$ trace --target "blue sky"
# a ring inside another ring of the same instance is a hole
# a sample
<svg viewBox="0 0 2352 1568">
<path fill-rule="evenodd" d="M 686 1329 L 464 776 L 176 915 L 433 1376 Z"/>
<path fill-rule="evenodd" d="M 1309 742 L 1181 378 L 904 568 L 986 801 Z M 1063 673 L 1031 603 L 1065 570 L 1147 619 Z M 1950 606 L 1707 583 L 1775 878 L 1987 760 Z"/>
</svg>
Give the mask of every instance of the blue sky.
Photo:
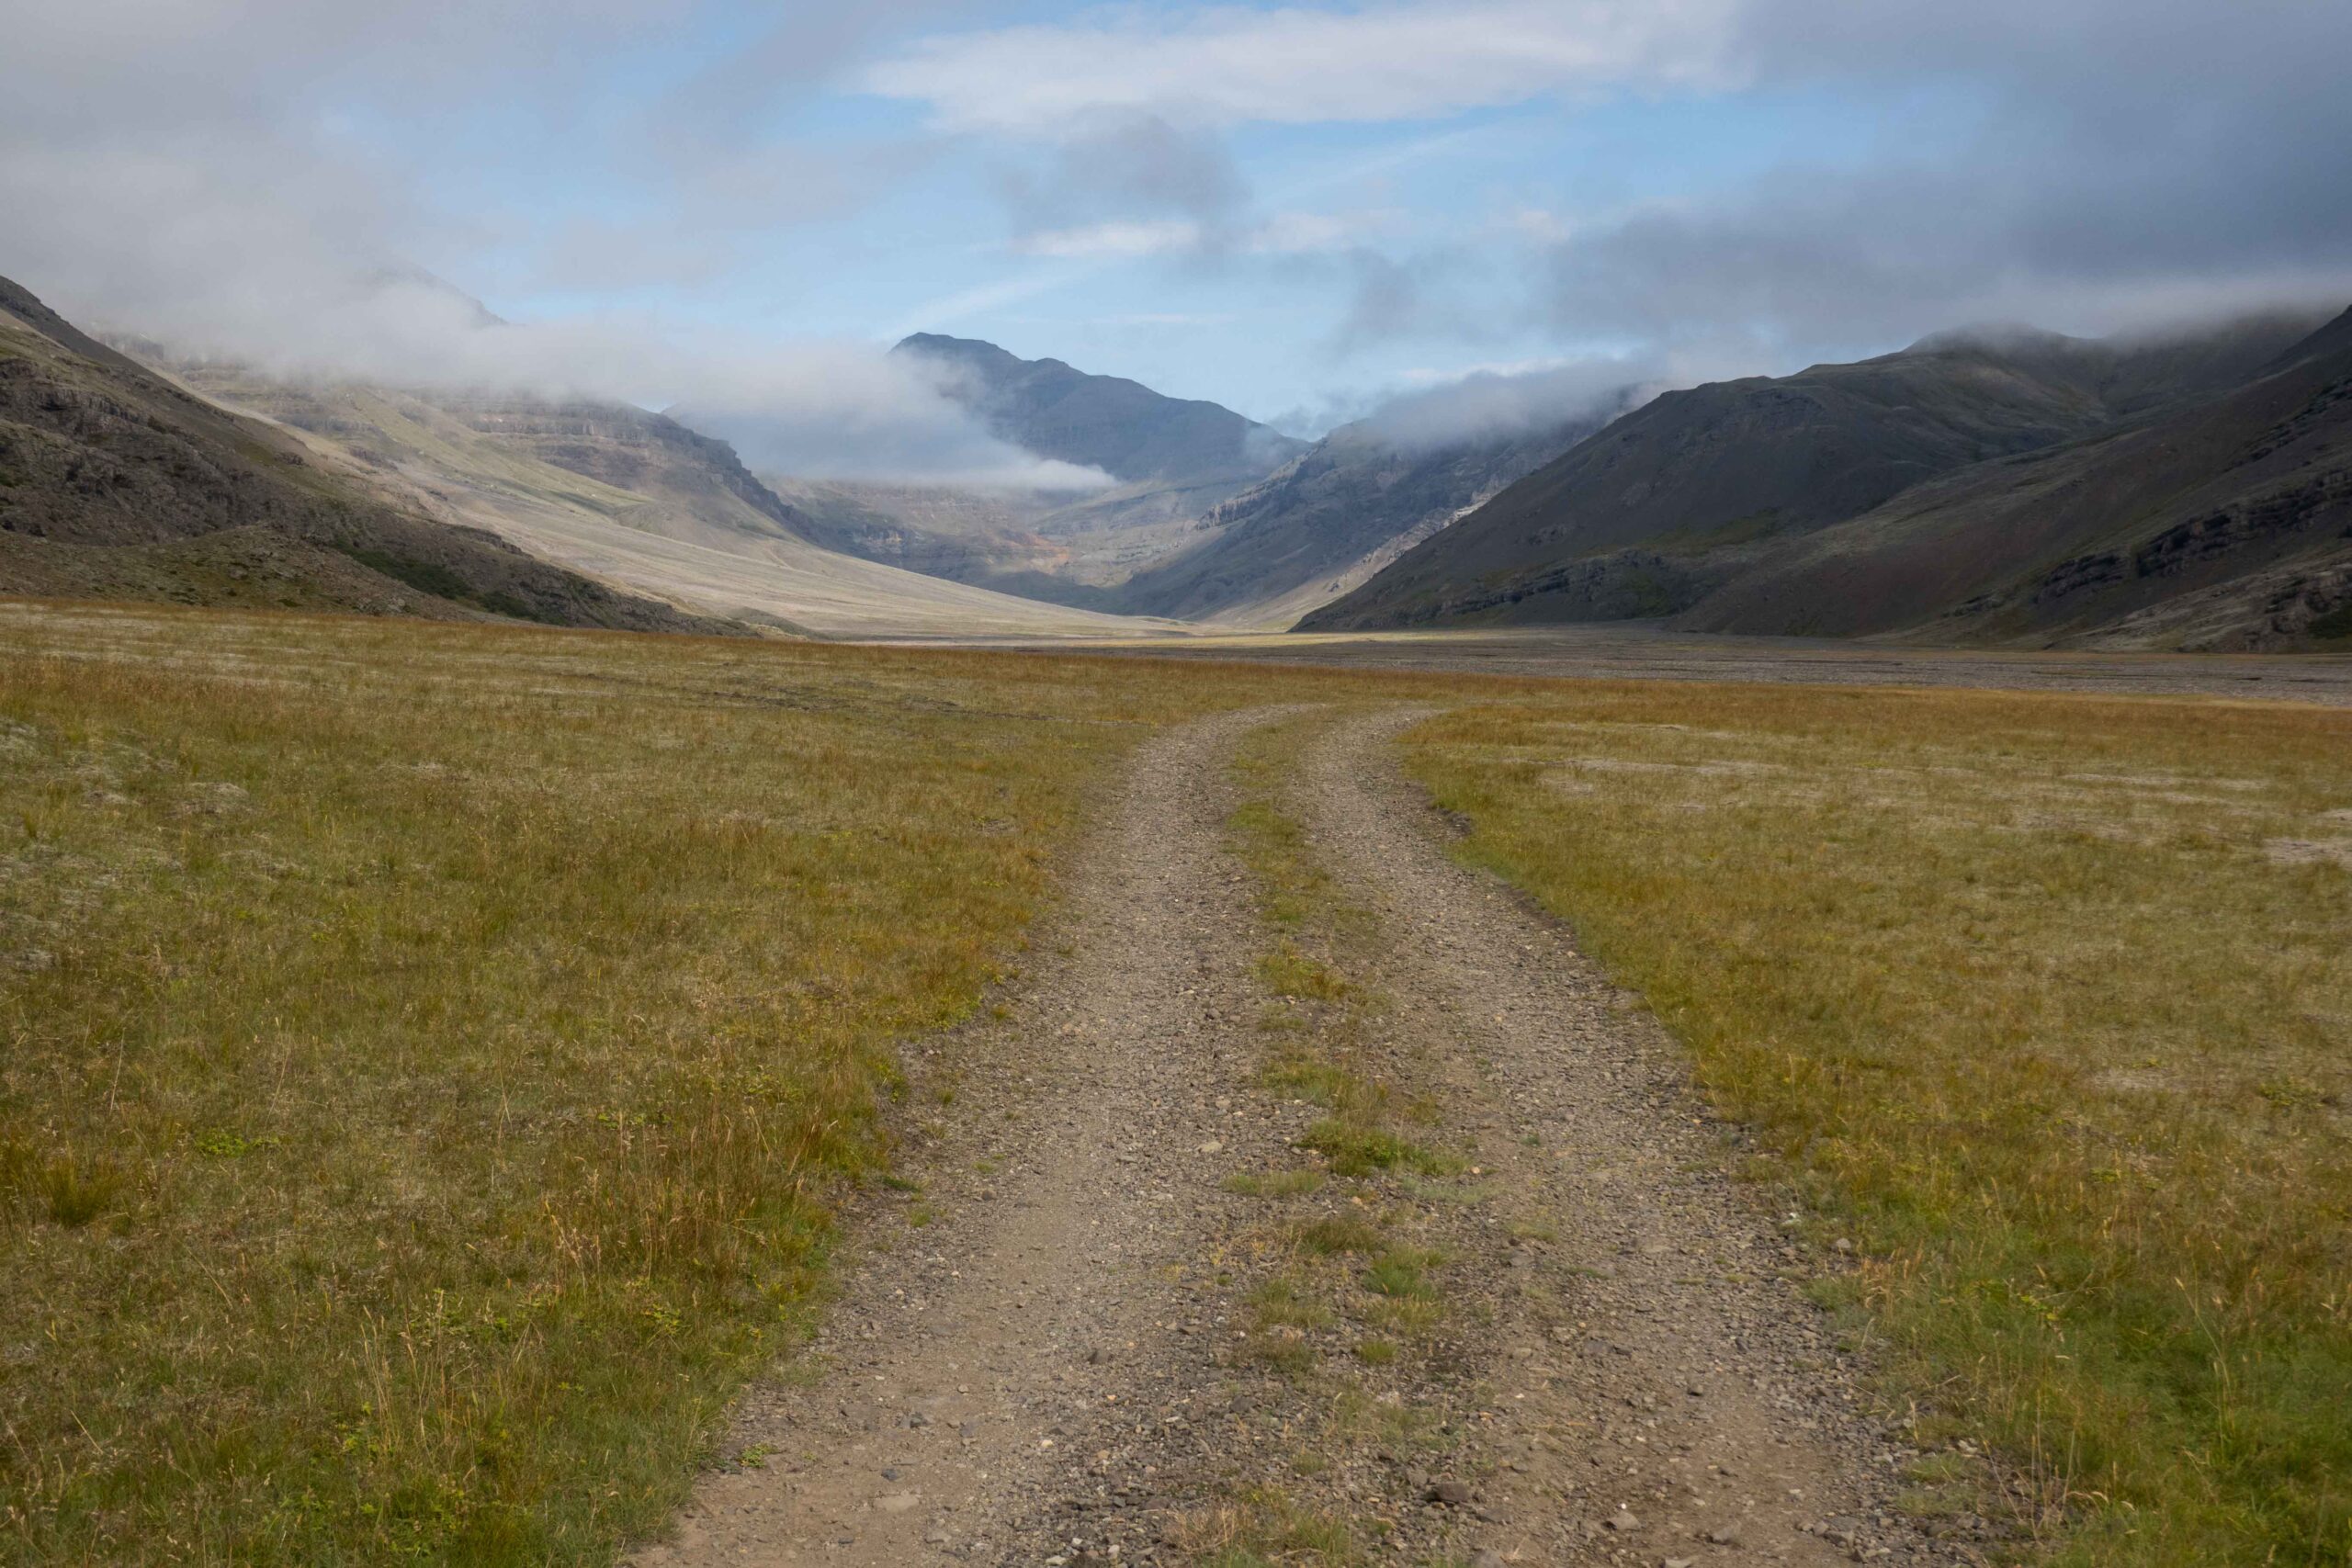
<svg viewBox="0 0 2352 1568">
<path fill-rule="evenodd" d="M 620 306 L 766 333 L 890 340 L 918 329 L 986 337 L 1027 355 L 1054 355 L 1306 428 L 1402 388 L 1481 367 L 1516 366 L 1639 346 L 1610 323 L 1539 321 L 1528 299 L 1535 257 L 1575 225 L 1658 204 L 1705 205 L 1779 168 L 1857 168 L 1900 147 L 1962 149 L 1983 106 L 1951 85 L 1781 86 L 1666 93 L 1593 86 L 1573 99 L 1540 88 L 1492 104 L 1424 106 L 1393 118 L 1191 124 L 1179 104 L 1136 110 L 1220 166 L 1227 179 L 1210 221 L 1232 229 L 1222 243 L 1205 228 L 1201 204 L 1146 189 L 1060 190 L 1065 144 L 1057 129 L 939 126 L 924 100 L 883 93 L 855 69 L 740 121 L 729 151 L 824 149 L 855 173 L 850 191 L 822 176 L 768 191 L 748 181 L 739 232 L 680 233 L 662 196 L 614 173 L 600 135 L 663 111 L 747 36 L 723 17 L 588 88 L 584 134 L 492 106 L 439 130 L 463 185 L 435 194 L 458 211 L 495 208 L 521 231 L 518 242 L 441 264 L 505 315 L 535 319 Z M 1356 314 L 1366 272 L 1385 265 L 1421 273 L 1430 299 L 1422 318 L 1372 331 Z M 876 43 L 875 53 L 989 34 L 970 14 Z M 1096 10 L 1025 7 L 1034 24 L 1082 23 Z M 585 218 L 607 243 L 579 255 L 563 240 Z M 1821 348 L 1865 352 L 1886 344 L 1867 331 Z M 408 126 L 384 121 L 375 132 L 391 151 L 407 144 Z"/>
<path fill-rule="evenodd" d="M 857 355 L 919 328 L 971 335 L 1224 403 L 1304 433 L 1476 368 L 1535 369 L 1599 357 L 1677 380 L 1877 352 L 1967 321 L 2019 320 L 2089 333 L 2276 302 L 2352 299 L 2352 112 L 2338 78 L 2352 51 L 2352 7 L 2270 0 L 1984 0 L 1967 7 L 1860 0 L 1399 0 L 1383 4 L 711 4 L 697 0 L 0 0 L 0 269 L 87 316 L 288 362 L 424 376 L 445 362 L 491 373 L 426 308 L 361 321 L 346 282 L 376 266 L 425 268 L 529 328 L 536 372 L 652 401 L 727 394 L 879 429 L 900 404 Z"/>
</svg>

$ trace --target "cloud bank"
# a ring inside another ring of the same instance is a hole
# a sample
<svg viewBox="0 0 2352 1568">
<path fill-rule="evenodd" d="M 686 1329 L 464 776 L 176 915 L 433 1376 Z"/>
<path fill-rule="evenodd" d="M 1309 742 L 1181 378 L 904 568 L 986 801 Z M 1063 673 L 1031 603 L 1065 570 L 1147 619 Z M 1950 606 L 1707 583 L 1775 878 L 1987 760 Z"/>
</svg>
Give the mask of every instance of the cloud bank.
<svg viewBox="0 0 2352 1568">
<path fill-rule="evenodd" d="M 1419 337 L 1496 342 L 1544 333 L 1815 356 L 1900 342 L 1959 320 L 2010 315 L 2096 333 L 2226 310 L 2352 297 L 2352 210 L 2342 173 L 2352 152 L 2352 97 L 2341 82 L 2352 48 L 2352 7 L 2298 0 L 1998 0 L 1944 7 L 1842 0 L 1404 0 L 1360 7 L 1216 6 L 1123 9 L 922 39 L 866 69 L 869 90 L 918 104 L 942 131 L 1048 142 L 1082 120 L 1124 113 L 1231 137 L 1262 127 L 1426 121 L 1541 100 L 1571 116 L 1589 103 L 1755 96 L 1838 99 L 1899 128 L 1907 106 L 1932 99 L 1952 117 L 1931 146 L 1891 135 L 1680 197 L 1561 212 L 1517 227 L 1518 286 L 1495 288 L 1492 258 L 1458 243 L 1368 249 L 1349 262 L 1332 340 L 1349 349 Z M 1095 232 L 1141 255 L 1177 249 L 1182 229 L 1106 222 Z"/>
<path fill-rule="evenodd" d="M 1484 370 L 1393 397 L 1357 423 L 1355 428 L 1408 452 L 1435 451 L 1530 435 L 1584 420 L 1611 418 L 1634 409 L 1673 384 L 1691 384 L 1672 375 L 1659 360 L 1641 356 L 1596 356 L 1521 371 Z"/>
<path fill-rule="evenodd" d="M 1667 365 L 1720 362 L 1771 368 L 1891 346 L 1965 320 L 2016 319 L 2091 334 L 2224 310 L 2352 298 L 2352 209 L 2342 172 L 2352 147 L 2352 6 L 2281 0 L 1996 0 L 1939 7 L 1862 0 L 1385 0 L 1363 4 L 1023 5 L 1009 23 L 958 0 L 807 0 L 770 12 L 726 0 L 94 0 L 15 7 L 0 45 L 0 266 L 74 315 L 301 372 L 509 383 L 653 403 L 739 404 L 782 450 L 903 472 L 1015 472 L 1023 459 L 857 344 L 751 326 L 797 308 L 785 293 L 718 327 L 694 308 L 716 278 L 758 277 L 780 234 L 862 212 L 926 168 L 949 167 L 930 195 L 990 194 L 1012 235 L 922 231 L 944 268 L 912 329 L 1084 289 L 1086 319 L 1225 321 L 1218 364 L 1243 404 L 1282 355 L 1323 375 L 1446 344 L 1503 361 L 1607 345 Z M 1488 142 L 1441 152 L 1463 189 L 1413 184 L 1402 149 L 1571 125 L 1591 110 L 1636 103 L 1690 117 L 1645 120 L 1691 140 L 1671 190 L 1625 191 L 1524 164 L 1474 198 Z M 372 282 L 411 264 L 541 307 L 486 344 L 458 303 Z M 1784 105 L 1835 108 L 1770 167 L 1723 154 L 1724 131 Z M 1259 158 L 1311 143 L 1324 170 L 1260 192 Z M 476 174 L 486 158 L 532 183 L 528 213 Z M 808 103 L 847 106 L 831 135 L 791 120 Z M 1239 320 L 1276 321 L 1275 343 L 1240 340 Z M 897 295 L 862 301 L 876 321 L 903 313 Z"/>
<path fill-rule="evenodd" d="M 572 120 L 585 83 L 613 52 L 654 48 L 696 8 L 679 0 L 404 0 L 358 7 L 299 0 L 94 0 L 90 6 L 20 7 L 9 17 L 0 67 L 0 265 L 71 318 L 160 340 L 176 353 L 238 360 L 283 378 L 360 379 L 424 389 L 492 389 L 665 406 L 684 400 L 756 438 L 769 459 L 813 476 L 1073 489 L 1102 477 L 1035 457 L 993 436 L 877 344 L 733 333 L 610 308 L 485 328 L 476 301 L 415 270 L 419 256 L 483 254 L 513 241 L 495 214 L 443 205 L 413 163 L 388 152 L 368 122 L 372 113 L 459 112 L 503 96 L 555 127 Z M 735 138 L 786 58 L 814 71 L 888 18 L 890 6 L 807 5 L 704 83 L 695 111 L 664 132 L 680 161 L 695 164 L 724 142 L 729 199 L 760 197 L 755 173 L 820 208 L 834 200 L 786 148 L 745 149 Z M 582 217 L 537 241 L 570 282 L 690 279 L 713 265 L 707 215 L 700 221 L 646 223 Z M 707 166 L 679 188 L 689 209 L 704 202 Z M 765 87 L 754 90 L 741 73 L 763 61 Z"/>
</svg>

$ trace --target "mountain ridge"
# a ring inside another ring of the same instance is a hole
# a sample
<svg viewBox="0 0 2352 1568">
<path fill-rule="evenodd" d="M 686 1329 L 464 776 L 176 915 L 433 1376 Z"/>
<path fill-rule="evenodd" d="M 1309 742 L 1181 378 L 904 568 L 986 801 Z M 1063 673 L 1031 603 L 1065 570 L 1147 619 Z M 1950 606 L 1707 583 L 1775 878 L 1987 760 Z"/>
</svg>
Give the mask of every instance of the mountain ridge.
<svg viewBox="0 0 2352 1568">
<path fill-rule="evenodd" d="M 2177 334 L 2115 341 L 1988 334 L 1982 329 L 1935 334 L 1906 350 L 1849 365 L 1815 366 L 1785 378 L 1747 378 L 1666 394 L 1580 443 L 1344 597 L 1299 619 L 1298 630 L 1673 617 L 1694 629 L 1763 631 L 1805 629 L 1736 589 L 1743 574 L 1804 558 L 1806 537 L 1902 512 L 1905 496 L 1933 496 L 1969 475 L 1979 500 L 2007 484 L 2030 485 L 2050 455 L 2177 420 L 2262 379 L 2275 360 L 2327 354 L 2344 325 L 2310 315 L 2273 312 Z M 1953 570 L 1980 576 L 1997 570 L 1997 549 L 1980 541 Z M 1879 634 L 1897 630 L 1877 615 L 1842 616 L 1815 604 L 1812 626 L 1866 622 Z M 1997 636 L 1990 621 L 1946 632 Z M 2008 635 L 2032 637 L 2033 626 L 2017 622 Z"/>
<path fill-rule="evenodd" d="M 1138 612 L 1205 618 L 1283 622 L 1285 607 L 1337 597 L 1606 423 L 1607 414 L 1597 410 L 1521 430 L 1427 445 L 1393 441 L 1368 421 L 1343 425 L 1255 486 L 1221 503 L 1204 518 L 1202 541 L 1137 573 L 1121 590 L 1120 604 Z"/>
<path fill-rule="evenodd" d="M 0 278 L 0 590 L 40 596 L 96 597 L 408 615 L 446 619 L 516 619 L 621 629 L 741 633 L 742 626 L 627 592 L 540 559 L 487 531 L 452 525 L 390 503 L 344 472 L 320 466 L 301 443 L 276 425 L 221 407 L 72 325 L 21 286 Z"/>
<path fill-rule="evenodd" d="M 893 346 L 892 354 L 943 372 L 943 390 L 982 420 L 995 434 L 1037 456 L 1099 470 L 1123 481 L 1249 479 L 1261 476 L 1304 451 L 1307 446 L 1212 401 L 1170 398 L 1130 378 L 1083 372 L 1058 359 L 1024 360 L 991 342 L 917 332 Z"/>
</svg>

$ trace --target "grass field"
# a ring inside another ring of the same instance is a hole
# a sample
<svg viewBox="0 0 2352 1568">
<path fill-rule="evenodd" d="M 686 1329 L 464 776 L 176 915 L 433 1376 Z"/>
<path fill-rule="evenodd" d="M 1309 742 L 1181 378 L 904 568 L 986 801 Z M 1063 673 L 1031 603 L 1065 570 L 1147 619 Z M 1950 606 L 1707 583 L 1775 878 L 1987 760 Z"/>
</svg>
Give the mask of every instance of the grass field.
<svg viewBox="0 0 2352 1568">
<path fill-rule="evenodd" d="M 1817 1236 L 1851 1239 L 1861 1261 L 1844 1292 L 1883 1337 L 1896 1389 L 1933 1404 L 1928 1435 L 1988 1440 L 2005 1456 L 2056 1562 L 2181 1564 L 2352 1562 L 2352 713 L 2018 694 L 1599 686 L 1549 703 L 1458 710 L 1411 736 L 1411 767 L 1476 828 L 1465 852 L 1527 886 L 1691 1047 L 1704 1089 L 1777 1151 L 1763 1172 L 1799 1183 L 1820 1215 Z"/>
<path fill-rule="evenodd" d="M 596 1561 L 678 1503 L 714 1412 L 799 1323 L 824 1246 L 821 1187 L 876 1158 L 875 1092 L 891 1081 L 890 1043 L 957 1019 L 1010 957 L 1099 773 L 1154 721 L 1249 695 L 1247 685 L 1133 669 L 1108 682 L 1080 664 L 316 620 L 17 609 L 0 626 L 0 1559 L 49 1562 Z"/>
<path fill-rule="evenodd" d="M 1409 766 L 1476 828 L 1464 848 L 1573 920 L 1586 946 L 1688 1042 L 1706 1091 L 1761 1131 L 1821 1241 L 1856 1245 L 1843 1302 L 1885 1345 L 1891 1397 L 1920 1399 L 1930 1436 L 1988 1444 L 2028 1487 L 2055 1560 L 2125 1563 L 2345 1563 L 2352 1540 L 2352 714 L 2281 706 L 1789 687 L 1565 685 L 176 613 L 0 605 L 0 1562 L 602 1562 L 679 1502 L 724 1402 L 807 1323 L 822 1280 L 828 1190 L 888 1156 L 876 1105 L 893 1084 L 892 1045 L 964 1016 L 1008 964 L 1119 758 L 1155 726 L 1224 705 L 1387 695 L 1460 702 L 1409 738 Z M 1921 1476 L 1921 1506 L 1961 1506 L 1966 1473 Z M 1283 848 L 1272 818 L 1237 822 L 1261 861 Z"/>
</svg>

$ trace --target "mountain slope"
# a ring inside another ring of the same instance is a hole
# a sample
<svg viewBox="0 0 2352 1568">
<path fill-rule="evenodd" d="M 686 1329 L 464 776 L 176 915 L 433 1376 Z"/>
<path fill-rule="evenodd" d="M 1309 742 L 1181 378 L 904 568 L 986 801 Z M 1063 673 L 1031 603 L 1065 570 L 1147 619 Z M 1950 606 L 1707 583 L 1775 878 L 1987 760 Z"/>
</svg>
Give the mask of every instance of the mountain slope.
<svg viewBox="0 0 2352 1568">
<path fill-rule="evenodd" d="M 1694 629 L 1857 635 L 1910 630 L 1934 637 L 2248 649 L 2352 634 L 2352 311 L 2347 311 L 2230 392 L 2092 438 L 1951 476 L 1786 549 L 1704 598 L 1677 621 Z"/>
<path fill-rule="evenodd" d="M 984 341 L 919 333 L 901 341 L 892 352 L 938 370 L 948 394 L 972 410 L 997 435 L 1039 456 L 1100 469 L 1122 481 L 1246 481 L 1263 475 L 1303 451 L 1306 446 L 1212 402 L 1169 398 L 1132 380 L 1081 372 L 1057 359 L 1025 360 Z"/>
<path fill-rule="evenodd" d="M 351 476 L 320 465 L 289 433 L 209 403 L 63 321 L 22 288 L 0 278 L 0 592 L 404 614 L 452 619 L 521 618 L 559 624 L 661 630 L 741 630 L 624 592 L 537 559 L 491 534 L 438 523 L 387 502 Z"/>
<path fill-rule="evenodd" d="M 1301 629 L 1610 619 L 1681 611 L 1806 535 L 1866 514 L 1931 479 L 2140 423 L 2221 394 L 2312 331 L 2310 318 L 2267 317 L 2154 343 L 2095 343 L 2013 329 L 1933 337 L 1900 353 L 1853 365 L 1818 366 L 1786 378 L 1754 378 L 1667 394 L 1600 432 L 1399 560 L 1352 594 L 1302 620 Z"/>
<path fill-rule="evenodd" d="M 1025 361 L 985 341 L 918 333 L 898 344 L 893 355 L 914 365 L 996 436 L 1035 456 L 1100 471 L 1113 481 L 1106 486 L 1028 491 L 831 479 L 767 473 L 761 479 L 800 513 L 800 531 L 832 550 L 965 584 L 1090 612 L 1115 611 L 1125 604 L 1117 589 L 1132 575 L 1198 540 L 1204 514 L 1305 449 L 1305 446 L 1213 403 L 1170 398 L 1129 379 L 1083 373 L 1057 360 Z"/>
<path fill-rule="evenodd" d="M 662 415 L 621 405 L 401 389 L 354 383 L 292 385 L 232 364 L 171 364 L 172 372 L 218 400 L 259 414 L 304 445 L 311 459 L 433 517 L 487 531 L 549 559 L 727 615 L 787 630 L 826 636 L 1112 635 L 1152 626 L 987 592 L 837 553 L 820 544 L 827 528 L 745 471 L 731 448 Z"/>
<path fill-rule="evenodd" d="M 1575 444 L 1605 421 L 1593 414 L 1535 430 L 1429 448 L 1400 446 L 1368 423 L 1343 426 L 1266 479 L 1216 508 L 1203 520 L 1201 542 L 1134 575 L 1119 592 L 1119 603 L 1134 612 L 1279 626 L 1347 592 L 1399 556 Z"/>
</svg>

